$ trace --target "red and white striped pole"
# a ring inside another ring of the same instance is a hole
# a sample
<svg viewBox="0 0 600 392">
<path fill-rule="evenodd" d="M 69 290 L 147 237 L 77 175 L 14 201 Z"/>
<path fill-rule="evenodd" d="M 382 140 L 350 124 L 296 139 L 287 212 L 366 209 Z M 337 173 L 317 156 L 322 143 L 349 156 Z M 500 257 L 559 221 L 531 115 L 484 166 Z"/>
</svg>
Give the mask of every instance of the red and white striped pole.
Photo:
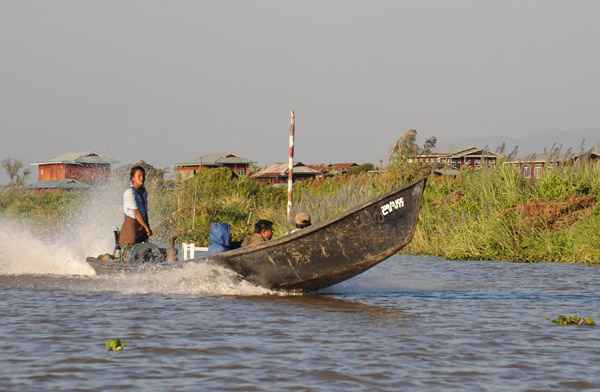
<svg viewBox="0 0 600 392">
<path fill-rule="evenodd" d="M 290 128 L 289 147 L 289 156 L 288 179 L 288 194 L 287 215 L 287 219 L 290 220 L 290 216 L 292 207 L 293 195 L 293 167 L 294 145 L 295 121 L 294 111 L 292 109 L 291 114 Z"/>
</svg>

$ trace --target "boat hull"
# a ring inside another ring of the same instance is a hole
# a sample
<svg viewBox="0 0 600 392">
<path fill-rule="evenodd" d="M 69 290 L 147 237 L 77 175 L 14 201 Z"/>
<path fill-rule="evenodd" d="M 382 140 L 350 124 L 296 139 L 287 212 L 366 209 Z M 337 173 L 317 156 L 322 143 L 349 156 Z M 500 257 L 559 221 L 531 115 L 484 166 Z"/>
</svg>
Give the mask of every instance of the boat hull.
<svg viewBox="0 0 600 392">
<path fill-rule="evenodd" d="M 330 219 L 283 237 L 257 245 L 226 252 L 212 256 L 211 260 L 238 273 L 245 279 L 255 284 L 272 289 L 302 291 L 315 291 L 341 282 L 363 272 L 393 255 L 410 242 L 413 237 L 419 215 L 421 201 L 426 181 L 424 177 Z"/>
<path fill-rule="evenodd" d="M 171 263 L 145 263 L 141 262 L 121 263 L 109 260 L 101 260 L 89 257 L 86 261 L 95 269 L 96 273 L 119 273 L 151 271 L 181 267 L 191 262 L 210 262 L 238 273 L 243 279 L 260 286 L 271 289 L 280 290 L 310 292 L 331 286 L 353 277 L 376 265 L 393 255 L 410 242 L 413 237 L 419 215 L 421 201 L 426 181 L 424 177 L 332 218 L 271 241 L 196 259 Z"/>
</svg>

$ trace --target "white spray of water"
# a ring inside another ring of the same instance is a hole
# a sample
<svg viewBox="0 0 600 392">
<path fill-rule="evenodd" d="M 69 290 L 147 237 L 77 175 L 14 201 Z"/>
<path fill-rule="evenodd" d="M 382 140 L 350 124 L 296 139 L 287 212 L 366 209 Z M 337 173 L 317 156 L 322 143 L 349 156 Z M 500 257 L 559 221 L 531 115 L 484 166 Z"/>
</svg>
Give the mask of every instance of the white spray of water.
<svg viewBox="0 0 600 392">
<path fill-rule="evenodd" d="M 98 254 L 110 252 L 114 249 L 114 236 L 112 232 L 122 219 L 120 196 L 123 192 L 109 186 L 95 188 L 79 206 L 75 206 L 68 216 L 58 227 L 57 232 L 43 234 L 29 223 L 0 217 L 0 273 L 7 274 L 46 274 L 69 275 L 94 275 L 94 270 L 85 263 L 86 256 L 97 256 Z"/>
<path fill-rule="evenodd" d="M 171 270 L 135 274 L 94 276 L 95 272 L 85 261 L 86 257 L 113 252 L 115 244 L 113 230 L 121 224 L 123 218 L 122 207 L 123 185 L 119 184 L 95 188 L 80 205 L 74 208 L 55 233 L 41 235 L 39 230 L 28 223 L 0 218 L 0 275 L 23 275 L 19 281 L 26 286 L 32 284 L 41 289 L 54 289 L 58 287 L 65 289 L 133 294 L 233 295 L 255 295 L 274 294 L 269 290 L 259 287 L 241 279 L 232 271 L 207 263 L 192 263 L 181 268 Z M 87 275 L 91 278 L 65 280 L 62 276 L 74 275 Z M 7 276 L 2 281 L 2 286 L 19 283 Z M 49 275 L 45 277 L 27 279 L 25 275 Z"/>
<path fill-rule="evenodd" d="M 114 251 L 115 243 L 113 231 L 121 226 L 123 220 L 122 195 L 124 190 L 120 184 L 110 184 L 95 187 L 93 192 L 88 193 L 87 197 L 83 203 L 68 216 L 61 226 L 61 230 L 57 237 L 58 242 L 67 244 L 83 261 L 88 256 L 96 256 Z"/>
<path fill-rule="evenodd" d="M 33 229 L 23 224 L 0 220 L 0 273 L 7 274 L 50 274 L 71 275 L 75 274 L 88 275 L 93 275 L 94 271 L 66 244 L 44 239 L 35 234 Z"/>
</svg>

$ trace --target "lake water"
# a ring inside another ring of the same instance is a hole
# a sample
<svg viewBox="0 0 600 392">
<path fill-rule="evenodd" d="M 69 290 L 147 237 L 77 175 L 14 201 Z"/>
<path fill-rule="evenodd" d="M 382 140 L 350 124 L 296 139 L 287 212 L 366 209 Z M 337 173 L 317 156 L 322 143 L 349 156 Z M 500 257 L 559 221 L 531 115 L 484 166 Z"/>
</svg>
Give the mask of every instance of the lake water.
<svg viewBox="0 0 600 392">
<path fill-rule="evenodd" d="M 111 277 L 93 276 L 81 261 L 62 267 L 54 259 L 54 274 L 0 273 L 0 391 L 66 390 L 82 391 L 103 390 L 191 391 L 200 390 L 251 391 L 296 390 L 300 391 L 445 390 L 531 391 L 554 390 L 600 390 L 600 326 L 559 326 L 547 320 L 571 313 L 600 320 L 600 268 L 581 265 L 553 264 L 517 264 L 483 261 L 447 261 L 440 258 L 397 255 L 359 276 L 313 295 L 286 295 L 270 292 L 238 280 L 225 270 L 200 264 L 169 273 Z M 119 338 L 130 345 L 122 351 L 106 351 L 105 340 Z"/>
</svg>

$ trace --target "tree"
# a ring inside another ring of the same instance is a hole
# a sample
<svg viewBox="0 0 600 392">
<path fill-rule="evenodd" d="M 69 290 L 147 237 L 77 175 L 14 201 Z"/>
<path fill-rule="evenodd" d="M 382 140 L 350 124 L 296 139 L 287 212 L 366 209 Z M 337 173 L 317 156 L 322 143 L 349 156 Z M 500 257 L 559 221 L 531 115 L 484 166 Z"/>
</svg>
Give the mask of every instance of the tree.
<svg viewBox="0 0 600 392">
<path fill-rule="evenodd" d="M 129 183 L 130 178 L 129 177 L 131 169 L 135 166 L 140 166 L 144 168 L 146 175 L 146 179 L 154 182 L 159 181 L 164 179 L 165 171 L 164 169 L 159 169 L 147 163 L 143 160 L 133 164 L 127 164 L 118 168 L 113 171 L 113 177 L 117 180 L 125 183 Z"/>
<path fill-rule="evenodd" d="M 435 137 L 429 137 L 425 142 L 421 151 L 421 153 L 431 153 L 437 142 L 437 138 Z"/>
<path fill-rule="evenodd" d="M 16 159 L 6 158 L 2 160 L 2 166 L 6 172 L 10 180 L 9 186 L 16 186 L 23 185 L 25 180 L 29 177 L 30 173 L 30 169 L 25 169 L 21 171 L 23 164 L 22 162 Z"/>
<path fill-rule="evenodd" d="M 350 174 L 358 174 L 364 172 L 374 171 L 377 168 L 371 163 L 364 163 L 350 170 Z"/>
<path fill-rule="evenodd" d="M 430 153 L 435 146 L 437 141 L 436 137 L 429 137 L 421 148 L 416 141 L 417 134 L 416 130 L 410 128 L 403 137 L 399 138 L 394 146 L 391 150 L 388 160 L 387 175 L 387 181 L 389 186 L 393 188 L 413 180 L 421 176 L 426 175 L 430 172 L 430 168 L 425 167 L 417 162 L 412 158 L 424 153 Z"/>
</svg>

